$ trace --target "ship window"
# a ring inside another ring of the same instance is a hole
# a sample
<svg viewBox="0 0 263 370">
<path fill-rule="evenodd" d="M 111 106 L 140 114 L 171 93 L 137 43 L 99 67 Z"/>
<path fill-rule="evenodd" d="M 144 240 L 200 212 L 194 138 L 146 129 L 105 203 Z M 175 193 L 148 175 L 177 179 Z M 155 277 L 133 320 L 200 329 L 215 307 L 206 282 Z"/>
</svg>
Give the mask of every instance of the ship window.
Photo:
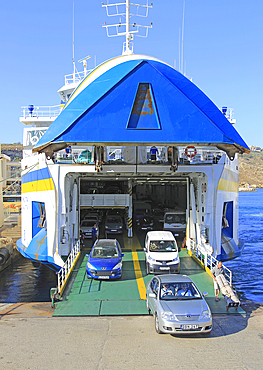
<svg viewBox="0 0 263 370">
<path fill-rule="evenodd" d="M 43 203 L 39 203 L 39 207 L 40 217 L 38 223 L 38 225 L 37 226 L 41 228 L 46 228 L 46 218 L 45 205 Z"/>
<path fill-rule="evenodd" d="M 45 203 L 33 201 L 32 204 L 32 237 L 34 237 L 41 229 L 42 228 L 46 228 L 46 218 Z"/>
<path fill-rule="evenodd" d="M 229 201 L 231 202 L 225 202 L 223 207 L 222 224 L 222 229 L 224 229 L 224 234 L 225 234 L 232 238 L 233 236 L 233 201 Z"/>
</svg>

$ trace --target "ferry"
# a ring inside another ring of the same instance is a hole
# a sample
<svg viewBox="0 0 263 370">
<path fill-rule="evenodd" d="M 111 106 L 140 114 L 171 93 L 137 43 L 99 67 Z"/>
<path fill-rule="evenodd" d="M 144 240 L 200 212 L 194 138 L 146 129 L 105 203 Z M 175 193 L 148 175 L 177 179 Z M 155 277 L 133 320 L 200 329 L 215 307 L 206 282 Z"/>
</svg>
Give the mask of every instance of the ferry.
<svg viewBox="0 0 263 370">
<path fill-rule="evenodd" d="M 124 211 L 127 238 L 131 240 L 136 232 L 133 222 L 135 204 L 146 202 L 152 210 L 180 209 L 185 211 L 186 225 L 184 244 L 188 250 L 201 254 L 204 264 L 212 257 L 223 262 L 241 255 L 243 246 L 238 236 L 239 154 L 249 153 L 249 148 L 234 127 L 233 110 L 226 107 L 219 108 L 189 79 L 169 64 L 154 57 L 133 53 L 133 36 L 140 32 L 139 25 L 130 23 L 130 1 L 125 0 L 125 13 L 117 11 L 116 15 L 126 15 L 125 23 L 113 25 L 121 35 L 126 35 L 122 55 L 106 61 L 92 70 L 87 69 L 87 57 L 82 60 L 84 68 L 80 74 L 76 70 L 65 78 L 65 84 L 58 91 L 62 104 L 52 107 L 24 107 L 20 121 L 26 125 L 23 136 L 22 182 L 21 191 L 22 213 L 22 237 L 17 243 L 17 248 L 23 256 L 46 264 L 57 271 L 62 268 L 68 256 L 80 246 L 80 225 L 88 210 L 99 211 L 105 215 L 108 209 Z M 102 5 L 108 10 L 111 5 L 107 3 Z M 102 225 L 99 236 L 104 238 Z M 151 8 L 147 1 L 143 8 Z"/>
</svg>

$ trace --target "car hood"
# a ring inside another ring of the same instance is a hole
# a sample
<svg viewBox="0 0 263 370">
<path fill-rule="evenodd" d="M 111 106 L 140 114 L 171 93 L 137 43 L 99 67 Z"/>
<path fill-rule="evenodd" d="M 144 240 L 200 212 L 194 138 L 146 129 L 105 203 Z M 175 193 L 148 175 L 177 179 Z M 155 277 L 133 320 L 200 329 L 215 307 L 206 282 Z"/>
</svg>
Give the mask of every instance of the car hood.
<svg viewBox="0 0 263 370">
<path fill-rule="evenodd" d="M 112 268 L 117 264 L 122 261 L 120 257 L 114 258 L 94 258 L 90 257 L 87 261 L 95 267 L 98 268 L 105 267 Z"/>
<path fill-rule="evenodd" d="M 149 255 L 154 259 L 160 261 L 165 261 L 172 260 L 178 257 L 178 252 L 149 252 Z"/>
<path fill-rule="evenodd" d="M 188 314 L 193 315 L 199 315 L 201 314 L 203 310 L 207 310 L 208 306 L 204 299 L 187 299 L 183 300 L 163 301 L 160 301 L 160 306 L 161 310 L 171 312 L 177 315 L 184 315 Z"/>
</svg>

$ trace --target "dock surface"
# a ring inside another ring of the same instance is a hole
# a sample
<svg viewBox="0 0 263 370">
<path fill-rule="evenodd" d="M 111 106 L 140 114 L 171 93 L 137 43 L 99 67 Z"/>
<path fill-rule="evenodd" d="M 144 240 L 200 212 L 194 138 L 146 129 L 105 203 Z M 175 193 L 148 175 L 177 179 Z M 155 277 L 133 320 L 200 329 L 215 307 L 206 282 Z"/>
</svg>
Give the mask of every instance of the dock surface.
<svg viewBox="0 0 263 370">
<path fill-rule="evenodd" d="M 51 303 L 33 303 L 0 304 L 0 340 L 1 345 L 0 366 L 4 369 L 65 369 L 65 367 L 94 370 L 121 369 L 174 369 L 175 365 L 179 369 L 202 369 L 214 366 L 219 370 L 229 368 L 236 369 L 257 370 L 262 368 L 263 328 L 263 306 L 252 301 L 242 305 L 246 312 L 241 310 L 226 311 L 224 300 L 215 303 L 212 278 L 188 255 L 186 249 L 180 252 L 182 273 L 187 273 L 196 283 L 202 292 L 208 291 L 207 300 L 213 313 L 213 331 L 208 335 L 197 334 L 192 336 L 159 335 L 155 332 L 153 316 L 147 315 L 145 300 L 139 296 L 152 275 L 146 275 L 143 250 L 138 247 L 137 254 L 125 243 L 125 252 L 123 278 L 119 281 L 104 281 L 100 284 L 87 279 L 85 275 L 85 250 L 74 271 L 65 294 L 64 301 L 59 303 L 54 311 L 51 307 Z M 134 313 L 130 314 L 130 305 Z M 136 265 L 139 271 L 134 271 Z M 143 242 L 138 239 L 139 245 Z"/>
</svg>

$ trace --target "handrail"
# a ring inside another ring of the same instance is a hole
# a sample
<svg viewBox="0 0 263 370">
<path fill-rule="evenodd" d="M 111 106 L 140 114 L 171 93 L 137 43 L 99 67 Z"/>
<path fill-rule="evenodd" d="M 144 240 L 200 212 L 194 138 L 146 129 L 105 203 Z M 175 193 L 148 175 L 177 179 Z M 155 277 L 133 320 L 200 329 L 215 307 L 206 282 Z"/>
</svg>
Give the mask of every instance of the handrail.
<svg viewBox="0 0 263 370">
<path fill-rule="evenodd" d="M 195 257 L 203 263 L 205 267 L 210 268 L 210 272 L 214 266 L 219 262 L 213 255 L 207 253 L 201 245 L 196 244 L 194 240 L 190 239 L 190 250 Z M 232 271 L 222 264 L 225 274 L 225 276 L 231 287 L 232 285 Z"/>
<path fill-rule="evenodd" d="M 30 111 L 29 112 L 28 106 L 23 106 L 21 107 L 22 111 L 22 118 L 32 118 L 47 117 L 51 118 L 56 117 L 60 114 L 62 107 L 61 109 L 61 105 L 57 105 L 53 106 L 32 106 L 32 110 Z"/>
<path fill-rule="evenodd" d="M 80 72 L 76 71 L 75 74 L 73 73 L 66 75 L 65 76 L 65 85 L 68 85 L 74 83 L 78 83 L 82 81 L 85 77 L 93 71 L 93 69 L 89 69 L 91 70 L 85 70 Z"/>
<path fill-rule="evenodd" d="M 67 280 L 80 254 L 80 240 L 78 240 L 74 247 L 71 251 L 65 263 L 62 267 L 57 274 L 58 284 L 58 294 L 62 294 L 63 291 Z"/>
</svg>

